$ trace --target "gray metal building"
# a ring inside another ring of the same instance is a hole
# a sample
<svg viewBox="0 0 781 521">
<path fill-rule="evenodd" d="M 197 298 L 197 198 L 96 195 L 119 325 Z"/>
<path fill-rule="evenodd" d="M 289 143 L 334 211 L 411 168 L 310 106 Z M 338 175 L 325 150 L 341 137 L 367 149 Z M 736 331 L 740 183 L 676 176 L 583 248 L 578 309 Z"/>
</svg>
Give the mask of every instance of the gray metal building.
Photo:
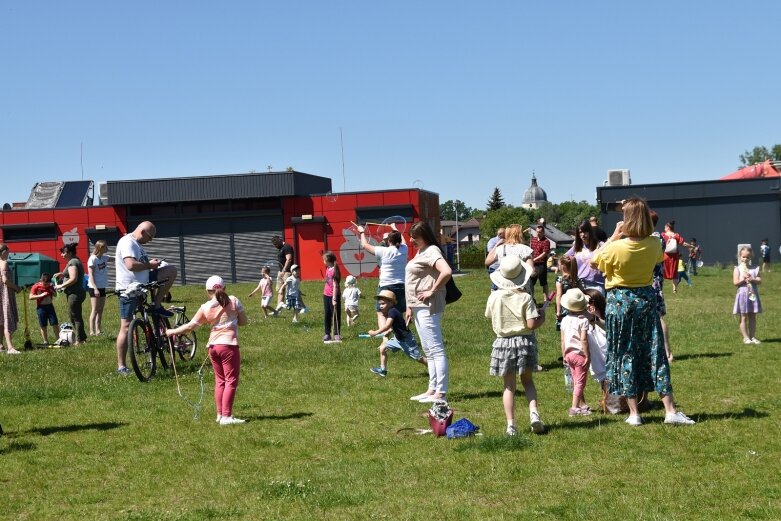
<svg viewBox="0 0 781 521">
<path fill-rule="evenodd" d="M 270 243 L 273 235 L 285 236 L 285 205 L 294 197 L 331 192 L 331 179 L 294 171 L 106 182 L 105 203 L 124 209 L 128 231 L 132 230 L 141 222 L 148 220 L 154 222 L 157 229 L 157 236 L 146 248 L 150 256 L 166 260 L 178 266 L 177 284 L 200 283 L 213 273 L 223 274 L 233 282 L 250 281 L 259 279 L 259 267 L 268 263 L 272 268 L 272 276 L 276 276 L 278 250 Z M 113 254 L 117 236 L 114 232 L 109 254 Z M 92 249 L 93 236 L 89 237 Z"/>
<path fill-rule="evenodd" d="M 663 229 L 664 223 L 673 220 L 677 222 L 675 228 L 687 241 L 694 237 L 703 249 L 703 259 L 706 264 L 720 263 L 730 265 L 736 262 L 737 244 L 748 243 L 753 246 L 755 263 L 759 256 L 759 246 L 762 239 L 767 238 L 771 247 L 771 261 L 778 262 L 781 242 L 781 178 L 760 178 L 754 179 L 723 181 L 719 180 L 695 182 L 597 187 L 597 200 L 600 207 L 602 227 L 610 234 L 622 214 L 615 210 L 617 202 L 635 196 L 644 198 L 659 215 L 659 232 Z"/>
</svg>

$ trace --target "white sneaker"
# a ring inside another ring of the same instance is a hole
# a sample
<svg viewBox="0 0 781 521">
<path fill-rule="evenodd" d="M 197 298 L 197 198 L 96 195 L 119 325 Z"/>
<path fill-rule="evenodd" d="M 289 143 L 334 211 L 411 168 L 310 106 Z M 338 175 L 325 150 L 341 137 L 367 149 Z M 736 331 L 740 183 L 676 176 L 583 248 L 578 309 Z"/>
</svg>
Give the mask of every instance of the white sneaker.
<svg viewBox="0 0 781 521">
<path fill-rule="evenodd" d="M 410 397 L 410 400 L 413 401 L 419 401 L 424 398 L 425 398 L 430 395 L 424 393 Z"/>
<path fill-rule="evenodd" d="M 750 340 L 751 343 L 754 344 L 761 344 L 761 341 L 757 339 L 752 337 Z"/>
<path fill-rule="evenodd" d="M 544 433 L 545 426 L 540 417 L 538 412 L 530 412 L 530 427 L 532 432 L 536 434 Z"/>
<path fill-rule="evenodd" d="M 625 423 L 626 423 L 632 426 L 639 426 L 643 424 L 641 417 L 638 415 L 630 415 L 625 419 Z"/>
<path fill-rule="evenodd" d="M 753 341 L 749 338 L 744 338 L 743 343 L 746 344 L 753 344 Z"/>
<path fill-rule="evenodd" d="M 216 419 L 216 423 L 221 423 L 221 421 L 223 417 L 224 416 L 218 415 L 217 415 Z"/>
<path fill-rule="evenodd" d="M 246 422 L 247 421 L 243 419 L 239 419 L 232 416 L 225 416 L 220 419 L 220 425 L 228 425 L 241 424 Z"/>
<path fill-rule="evenodd" d="M 440 401 L 446 401 L 446 394 L 445 396 L 444 394 L 439 397 L 438 398 L 433 395 L 425 395 L 417 401 L 421 403 L 434 403 Z"/>
<path fill-rule="evenodd" d="M 694 420 L 692 420 L 683 413 L 679 411 L 673 414 L 666 414 L 664 422 L 665 424 L 682 425 L 692 425 L 696 423 Z"/>
</svg>

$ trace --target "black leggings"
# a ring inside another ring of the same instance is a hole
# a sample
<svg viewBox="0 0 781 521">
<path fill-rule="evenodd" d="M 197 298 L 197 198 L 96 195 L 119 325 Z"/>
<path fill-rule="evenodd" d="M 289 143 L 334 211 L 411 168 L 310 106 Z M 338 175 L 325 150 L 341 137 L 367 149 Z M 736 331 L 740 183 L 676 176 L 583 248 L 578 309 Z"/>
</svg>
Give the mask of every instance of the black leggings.
<svg viewBox="0 0 781 521">
<path fill-rule="evenodd" d="M 333 297 L 329 296 L 323 295 L 324 315 L 324 330 L 326 335 L 331 335 L 332 327 L 334 327 L 333 335 L 340 335 L 341 325 L 341 300 L 337 294 L 336 304 L 333 303 Z M 335 311 L 336 319 L 334 324 L 334 322 L 334 313 Z"/>
</svg>

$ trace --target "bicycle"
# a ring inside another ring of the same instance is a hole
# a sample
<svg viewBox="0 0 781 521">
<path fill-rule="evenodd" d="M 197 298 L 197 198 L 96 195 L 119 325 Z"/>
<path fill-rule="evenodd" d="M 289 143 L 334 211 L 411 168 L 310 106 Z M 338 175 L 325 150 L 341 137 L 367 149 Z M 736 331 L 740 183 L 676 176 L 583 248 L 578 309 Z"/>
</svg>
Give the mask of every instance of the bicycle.
<svg viewBox="0 0 781 521">
<path fill-rule="evenodd" d="M 170 323 L 167 318 L 153 312 L 154 306 L 148 302 L 148 296 L 154 290 L 164 285 L 166 281 L 157 281 L 148 283 L 135 283 L 130 285 L 127 290 L 114 292 L 118 296 L 123 296 L 136 299 L 137 303 L 135 313 L 136 317 L 132 320 L 128 328 L 127 345 L 132 367 L 139 381 L 146 382 L 155 375 L 157 368 L 157 359 L 165 370 L 169 367 L 165 355 L 166 351 L 173 352 L 173 345 L 171 340 L 166 336 L 165 331 L 170 328 Z M 191 352 L 189 350 L 185 353 L 180 352 L 180 356 L 185 360 L 193 358 L 183 358 Z M 196 351 L 193 347 L 192 354 Z"/>
<path fill-rule="evenodd" d="M 182 360 L 189 361 L 194 358 L 197 350 L 197 339 L 195 331 L 189 333 L 180 335 L 172 335 L 171 342 L 174 352 L 176 352 Z M 171 306 L 167 309 L 175 314 L 175 322 L 173 328 L 176 328 L 189 322 L 190 320 L 186 314 L 186 306 Z"/>
</svg>

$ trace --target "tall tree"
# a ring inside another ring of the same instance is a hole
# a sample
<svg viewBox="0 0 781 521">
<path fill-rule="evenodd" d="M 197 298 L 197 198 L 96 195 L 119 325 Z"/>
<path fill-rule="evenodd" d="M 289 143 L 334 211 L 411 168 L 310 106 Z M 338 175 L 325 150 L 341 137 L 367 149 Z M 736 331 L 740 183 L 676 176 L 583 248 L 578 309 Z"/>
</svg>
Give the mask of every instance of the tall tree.
<svg viewBox="0 0 781 521">
<path fill-rule="evenodd" d="M 488 201 L 487 206 L 487 211 L 492 211 L 497 210 L 505 206 L 505 201 L 504 203 L 503 197 L 499 188 L 495 187 L 494 191 Z"/>
<path fill-rule="evenodd" d="M 747 151 L 739 156 L 742 165 L 747 166 L 763 162 L 769 159 L 777 161 L 781 161 L 781 144 L 776 144 L 769 150 L 764 146 L 755 146 L 752 151 Z"/>
<path fill-rule="evenodd" d="M 449 200 L 440 205 L 440 219 L 445 220 L 455 220 L 464 221 L 469 219 L 474 214 L 478 214 L 483 213 L 478 210 L 466 206 L 464 202 L 459 200 Z"/>
</svg>

